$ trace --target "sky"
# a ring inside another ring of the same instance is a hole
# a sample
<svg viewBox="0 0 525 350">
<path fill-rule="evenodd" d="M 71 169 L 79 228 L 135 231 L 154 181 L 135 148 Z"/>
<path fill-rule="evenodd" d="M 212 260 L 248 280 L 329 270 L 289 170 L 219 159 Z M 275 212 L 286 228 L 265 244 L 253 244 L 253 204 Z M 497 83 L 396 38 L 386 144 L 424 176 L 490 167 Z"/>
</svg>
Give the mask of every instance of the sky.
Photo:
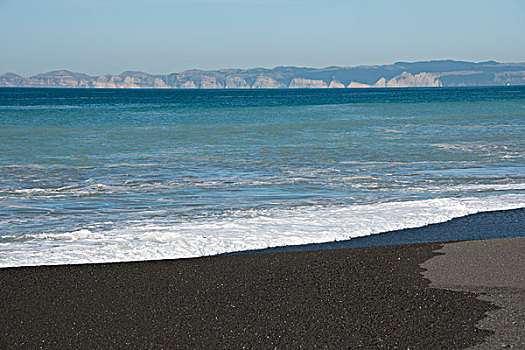
<svg viewBox="0 0 525 350">
<path fill-rule="evenodd" d="M 0 0 L 0 73 L 11 72 L 26 76 L 53 70 L 63 69 L 95 75 L 120 73 L 127 70 L 137 70 L 157 74 L 164 74 L 192 69 L 251 68 L 255 67 L 296 66 L 314 67 L 389 64 L 398 61 L 412 61 L 438 59 L 451 59 L 475 61 L 525 62 L 525 0 L 274 0 Z"/>
</svg>

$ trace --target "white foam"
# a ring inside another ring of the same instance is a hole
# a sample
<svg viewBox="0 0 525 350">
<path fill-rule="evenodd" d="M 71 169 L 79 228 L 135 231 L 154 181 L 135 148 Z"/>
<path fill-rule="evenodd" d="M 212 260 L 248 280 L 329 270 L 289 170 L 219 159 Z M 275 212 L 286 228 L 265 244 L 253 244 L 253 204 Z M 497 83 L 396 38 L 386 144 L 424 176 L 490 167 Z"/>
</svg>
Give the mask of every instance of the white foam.
<svg viewBox="0 0 525 350">
<path fill-rule="evenodd" d="M 431 185 L 423 187 L 411 187 L 410 190 L 418 190 L 422 192 L 444 193 L 447 192 L 479 192 L 488 191 L 492 192 L 499 191 L 520 191 L 525 190 L 525 183 L 516 183 L 514 184 L 466 184 L 450 186 L 433 186 Z"/>
<path fill-rule="evenodd" d="M 308 207 L 296 209 L 282 209 L 233 212 L 226 215 L 206 218 L 195 218 L 176 223 L 158 222 L 131 222 L 124 226 L 106 231 L 98 231 L 93 228 L 58 234 L 25 235 L 0 247 L 0 267 L 111 262 L 185 258 L 203 256 L 238 251 L 288 245 L 326 242 L 346 239 L 406 228 L 420 227 L 429 224 L 443 222 L 453 218 L 484 211 L 513 209 L 525 207 L 525 193 L 493 195 L 487 197 L 451 198 L 345 206 L 321 207 Z"/>
<path fill-rule="evenodd" d="M 49 191 L 50 190 L 39 188 L 31 188 L 27 189 L 18 189 L 12 190 L 9 192 L 16 194 L 39 194 L 48 193 Z"/>
<path fill-rule="evenodd" d="M 102 184 L 90 184 L 86 186 L 73 185 L 69 186 L 64 186 L 56 188 L 36 188 L 14 189 L 10 189 L 4 190 L 6 193 L 18 195 L 37 196 L 63 196 L 67 195 L 76 196 L 81 196 L 97 194 L 101 192 L 112 192 L 123 191 L 117 186 L 110 186 Z"/>
</svg>

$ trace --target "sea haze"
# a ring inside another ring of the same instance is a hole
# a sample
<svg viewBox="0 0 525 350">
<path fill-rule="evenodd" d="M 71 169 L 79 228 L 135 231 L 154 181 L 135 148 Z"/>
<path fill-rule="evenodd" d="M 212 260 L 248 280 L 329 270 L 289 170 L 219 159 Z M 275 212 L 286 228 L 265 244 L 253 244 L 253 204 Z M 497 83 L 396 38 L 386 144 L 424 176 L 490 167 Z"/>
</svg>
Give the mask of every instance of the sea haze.
<svg viewBox="0 0 525 350">
<path fill-rule="evenodd" d="M 477 212 L 525 207 L 525 87 L 494 87 L 488 88 L 297 90 L 174 90 L 0 89 L 0 267 L 12 266 L 143 260 L 191 257 L 285 245 L 327 242 L 436 223 Z"/>
</svg>

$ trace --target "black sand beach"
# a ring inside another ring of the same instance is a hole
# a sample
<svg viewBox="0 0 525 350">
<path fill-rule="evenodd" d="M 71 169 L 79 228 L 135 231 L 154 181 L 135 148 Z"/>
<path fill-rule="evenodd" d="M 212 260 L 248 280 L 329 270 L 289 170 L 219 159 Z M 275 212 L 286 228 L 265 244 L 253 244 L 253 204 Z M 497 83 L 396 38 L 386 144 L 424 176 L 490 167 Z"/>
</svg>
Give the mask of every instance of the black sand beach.
<svg viewBox="0 0 525 350">
<path fill-rule="evenodd" d="M 220 256 L 181 260 L 82 265 L 30 267 L 0 269 L 0 349 L 270 349 L 311 348 L 457 349 L 525 348 L 525 275 L 525 237 L 444 243 L 432 243 L 332 249 L 325 245 L 321 249 Z M 426 234 L 428 239 L 449 237 L 454 230 L 485 238 L 498 234 L 504 237 L 523 236 L 523 209 L 514 211 L 482 213 L 423 228 L 396 232 L 405 241 Z M 394 237 L 394 232 L 367 239 L 386 242 Z"/>
<path fill-rule="evenodd" d="M 430 281 L 424 279 L 419 265 L 435 255 L 441 244 L 426 244 L 216 257 L 169 261 L 1 269 L 0 274 L 2 312 L 0 317 L 2 349 L 64 349 L 125 348 L 130 349 L 335 348 L 461 349 L 480 343 L 492 332 L 475 328 L 475 324 L 485 317 L 485 313 L 495 309 L 489 302 L 478 300 L 473 293 L 429 288 Z"/>
</svg>

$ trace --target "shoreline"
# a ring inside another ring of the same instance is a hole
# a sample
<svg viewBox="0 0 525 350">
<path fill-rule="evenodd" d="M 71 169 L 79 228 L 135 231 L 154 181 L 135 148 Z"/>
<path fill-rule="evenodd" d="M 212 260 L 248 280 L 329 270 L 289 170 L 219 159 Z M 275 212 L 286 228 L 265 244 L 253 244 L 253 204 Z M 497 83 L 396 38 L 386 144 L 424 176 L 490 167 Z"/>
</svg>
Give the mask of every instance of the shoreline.
<svg viewBox="0 0 525 350">
<path fill-rule="evenodd" d="M 425 243 L 445 243 L 459 241 L 525 237 L 525 208 L 498 210 L 480 212 L 451 219 L 446 221 L 414 228 L 409 228 L 379 233 L 340 241 L 309 244 L 292 245 L 220 254 L 221 255 L 235 255 L 277 252 L 303 251 L 316 250 L 352 248 Z"/>
<path fill-rule="evenodd" d="M 109 264 L 182 260 L 208 257 L 283 252 L 341 249 L 409 244 L 430 243 L 444 243 L 458 241 L 506 238 L 525 237 L 525 208 L 485 211 L 454 218 L 446 221 L 413 228 L 408 228 L 356 237 L 349 239 L 319 243 L 300 244 L 280 246 L 251 250 L 244 250 L 215 254 L 179 258 L 109 261 L 72 263 L 66 264 L 62 263 L 31 265 L 1 266 L 0 270 L 16 268 L 46 266 Z"/>
</svg>

